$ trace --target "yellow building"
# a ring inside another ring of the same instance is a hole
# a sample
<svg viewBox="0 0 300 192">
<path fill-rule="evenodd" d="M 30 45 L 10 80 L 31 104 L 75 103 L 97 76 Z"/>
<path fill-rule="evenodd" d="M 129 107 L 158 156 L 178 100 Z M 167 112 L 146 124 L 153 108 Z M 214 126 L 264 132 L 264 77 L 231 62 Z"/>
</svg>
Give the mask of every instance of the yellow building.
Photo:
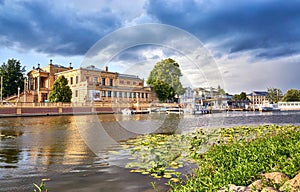
<svg viewBox="0 0 300 192">
<path fill-rule="evenodd" d="M 39 63 L 37 68 L 34 67 L 28 74 L 28 85 L 26 91 L 26 102 L 44 102 L 48 100 L 55 80 L 60 76 L 65 76 L 72 91 L 72 102 L 78 103 L 93 102 L 111 102 L 115 104 L 122 103 L 149 103 L 157 99 L 154 92 L 150 87 L 144 87 L 144 80 L 137 76 L 117 73 L 108 71 L 108 67 L 104 67 L 104 70 L 99 69 L 92 65 L 85 68 L 72 69 L 71 62 L 69 67 L 65 67 L 60 65 L 54 65 L 51 60 L 47 67 L 41 68 Z"/>
<path fill-rule="evenodd" d="M 49 98 L 49 95 L 51 91 L 52 86 L 55 80 L 55 74 L 60 72 L 65 71 L 72 69 L 71 64 L 71 62 L 69 67 L 65 67 L 58 65 L 52 64 L 52 60 L 50 60 L 50 63 L 46 66 L 48 67 L 41 68 L 39 63 L 37 68 L 33 67 L 33 69 L 27 74 L 28 76 L 28 86 L 26 90 L 27 97 L 26 102 L 43 102 Z"/>
<path fill-rule="evenodd" d="M 70 87 L 72 91 L 72 102 L 77 102 L 81 103 L 88 102 L 110 102 L 115 104 L 120 103 L 136 103 L 137 101 L 140 103 L 149 103 L 156 99 L 154 92 L 150 87 L 144 87 L 144 80 L 137 76 L 117 73 L 118 72 L 109 72 L 107 67 L 101 70 L 92 65 L 85 68 L 74 69 L 60 72 L 55 74 L 56 78 L 63 76 L 67 78 Z"/>
</svg>

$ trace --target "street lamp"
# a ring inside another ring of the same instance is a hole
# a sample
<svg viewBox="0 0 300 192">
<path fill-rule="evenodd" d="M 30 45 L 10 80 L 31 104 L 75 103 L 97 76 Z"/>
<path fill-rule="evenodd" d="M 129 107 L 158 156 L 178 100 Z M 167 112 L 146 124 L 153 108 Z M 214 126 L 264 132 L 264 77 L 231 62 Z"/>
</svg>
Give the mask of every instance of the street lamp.
<svg viewBox="0 0 300 192">
<path fill-rule="evenodd" d="M 20 87 L 18 87 L 18 98 L 17 102 L 19 102 L 20 98 Z"/>
</svg>

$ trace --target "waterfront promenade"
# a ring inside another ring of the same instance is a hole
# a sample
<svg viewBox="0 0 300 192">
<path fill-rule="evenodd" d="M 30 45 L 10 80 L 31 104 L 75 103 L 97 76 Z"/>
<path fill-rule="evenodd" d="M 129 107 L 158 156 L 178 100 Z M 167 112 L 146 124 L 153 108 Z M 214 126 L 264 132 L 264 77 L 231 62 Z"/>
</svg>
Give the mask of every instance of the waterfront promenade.
<svg viewBox="0 0 300 192">
<path fill-rule="evenodd" d="M 106 102 L 106 103 L 61 103 L 62 102 L 54 103 L 43 103 L 21 102 L 17 102 L 13 103 L 8 102 L 0 104 L 0 117 L 4 117 L 27 116 L 46 116 L 53 115 L 51 116 L 64 115 L 70 115 L 93 114 L 101 114 L 120 113 L 122 109 L 129 108 L 133 108 L 133 105 L 130 103 L 119 103 L 115 104 Z M 148 103 L 143 103 L 138 106 L 141 108 L 149 108 L 150 104 Z"/>
</svg>

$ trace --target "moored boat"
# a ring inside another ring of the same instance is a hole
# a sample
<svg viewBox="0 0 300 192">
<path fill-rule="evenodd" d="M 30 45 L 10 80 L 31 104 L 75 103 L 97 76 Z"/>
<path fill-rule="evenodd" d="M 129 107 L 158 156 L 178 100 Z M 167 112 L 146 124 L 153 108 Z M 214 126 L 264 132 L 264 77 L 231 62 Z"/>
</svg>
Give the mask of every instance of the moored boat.
<svg viewBox="0 0 300 192">
<path fill-rule="evenodd" d="M 169 114 L 183 114 L 184 112 L 182 108 L 178 107 L 169 107 L 171 108 L 167 108 L 166 113 Z"/>
</svg>

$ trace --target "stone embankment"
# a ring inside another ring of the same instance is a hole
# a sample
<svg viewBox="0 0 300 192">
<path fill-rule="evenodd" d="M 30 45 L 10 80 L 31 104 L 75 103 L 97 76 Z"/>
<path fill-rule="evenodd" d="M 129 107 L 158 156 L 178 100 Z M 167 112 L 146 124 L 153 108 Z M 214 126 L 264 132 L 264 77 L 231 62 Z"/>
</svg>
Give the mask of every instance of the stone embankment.
<svg viewBox="0 0 300 192">
<path fill-rule="evenodd" d="M 240 186 L 232 185 L 234 184 L 229 185 L 229 190 L 231 192 L 300 192 L 300 171 L 294 178 L 290 179 L 289 177 L 282 173 L 278 172 L 274 172 L 270 173 L 262 174 L 262 178 L 261 180 L 257 180 L 248 186 Z M 228 189 L 221 189 L 217 191 L 219 192 L 223 192 L 228 191 Z"/>
</svg>

